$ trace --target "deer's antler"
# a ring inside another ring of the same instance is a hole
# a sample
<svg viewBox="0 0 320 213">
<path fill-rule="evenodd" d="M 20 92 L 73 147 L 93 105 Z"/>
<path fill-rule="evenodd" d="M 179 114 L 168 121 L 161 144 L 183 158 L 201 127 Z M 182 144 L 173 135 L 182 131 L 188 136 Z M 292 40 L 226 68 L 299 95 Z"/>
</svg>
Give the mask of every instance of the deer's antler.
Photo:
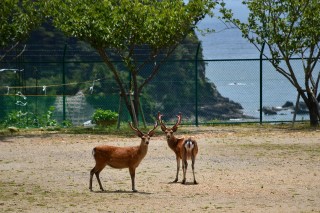
<svg viewBox="0 0 320 213">
<path fill-rule="evenodd" d="M 165 129 L 167 129 L 165 125 L 164 125 L 162 121 L 162 117 L 163 115 L 159 113 L 161 112 L 158 112 L 158 121 L 160 122 L 161 128 L 164 132 Z"/>
<path fill-rule="evenodd" d="M 148 132 L 148 134 L 150 137 L 154 135 L 154 131 L 157 127 L 158 126 L 158 122 L 156 121 L 154 125 L 154 128 Z"/>
<path fill-rule="evenodd" d="M 130 125 L 131 129 L 135 131 L 137 136 L 140 137 L 142 137 L 144 134 L 138 129 L 132 126 L 132 122 L 129 122 L 129 127 Z"/>
<path fill-rule="evenodd" d="M 176 131 L 181 122 L 181 119 L 182 115 L 180 111 L 179 114 L 177 116 L 178 119 L 176 123 L 172 128 L 173 131 Z"/>
</svg>

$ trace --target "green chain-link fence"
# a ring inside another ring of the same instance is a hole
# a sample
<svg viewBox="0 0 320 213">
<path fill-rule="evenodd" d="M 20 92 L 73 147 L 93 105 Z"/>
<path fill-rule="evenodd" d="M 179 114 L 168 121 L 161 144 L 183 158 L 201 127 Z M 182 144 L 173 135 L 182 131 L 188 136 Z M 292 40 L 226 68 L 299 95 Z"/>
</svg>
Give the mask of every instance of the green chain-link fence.
<svg viewBox="0 0 320 213">
<path fill-rule="evenodd" d="M 292 121 L 297 98 L 297 92 L 287 79 L 275 71 L 268 61 L 256 59 L 222 60 L 201 60 L 199 56 L 199 45 L 193 45 L 192 55 L 185 58 L 183 54 L 167 61 L 152 81 L 145 87 L 141 96 L 141 110 L 147 123 L 152 123 L 158 111 L 165 115 L 164 119 L 173 122 L 177 113 L 182 112 L 184 124 L 195 124 L 241 122 L 275 122 Z M 16 122 L 18 126 L 40 126 L 44 125 L 52 120 L 56 120 L 60 123 L 66 120 L 74 125 L 81 125 L 86 121 L 90 120 L 95 109 L 100 108 L 121 111 L 121 121 L 127 122 L 130 118 L 126 108 L 119 95 L 119 89 L 111 73 L 93 49 L 82 49 L 66 45 L 60 48 L 51 46 L 43 48 L 35 46 L 23 47 L 7 56 L 0 63 L 0 117 L 2 124 L 9 121 Z M 121 61 L 112 61 L 119 70 L 123 70 L 122 77 L 124 81 L 131 81 Z M 309 120 L 309 115 L 300 108 L 296 121 Z M 294 60 L 294 66 L 299 69 L 300 60 Z M 142 77 L 147 75 L 147 71 L 141 73 Z M 303 81 L 303 76 L 299 76 L 299 80 Z"/>
<path fill-rule="evenodd" d="M 243 112 L 247 115 L 254 117 L 254 119 L 248 119 L 245 121 L 273 122 L 292 121 L 293 119 L 298 94 L 296 90 L 285 77 L 276 71 L 269 61 L 257 59 L 233 59 L 231 60 L 215 60 L 207 61 L 206 74 L 209 79 L 216 85 L 218 90 L 222 95 L 231 99 L 232 100 L 241 104 L 243 108 Z M 300 100 L 298 107 L 296 117 L 296 121 L 310 120 L 305 106 Z M 300 59 L 292 59 L 291 63 L 297 72 L 298 82 L 304 82 L 304 75 Z"/>
</svg>

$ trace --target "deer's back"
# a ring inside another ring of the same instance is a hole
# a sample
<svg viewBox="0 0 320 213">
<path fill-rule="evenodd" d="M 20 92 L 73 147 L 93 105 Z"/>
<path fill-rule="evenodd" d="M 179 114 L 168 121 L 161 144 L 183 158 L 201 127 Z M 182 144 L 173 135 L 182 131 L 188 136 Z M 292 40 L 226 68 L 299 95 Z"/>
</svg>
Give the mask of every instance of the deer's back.
<svg viewBox="0 0 320 213">
<path fill-rule="evenodd" d="M 102 161 L 106 162 L 106 164 L 114 168 L 126 168 L 139 165 L 139 164 L 145 155 L 144 153 L 140 154 L 139 151 L 139 146 L 129 147 L 120 147 L 104 145 L 102 146 L 98 146 L 94 148 L 94 157 L 96 161 Z"/>
</svg>

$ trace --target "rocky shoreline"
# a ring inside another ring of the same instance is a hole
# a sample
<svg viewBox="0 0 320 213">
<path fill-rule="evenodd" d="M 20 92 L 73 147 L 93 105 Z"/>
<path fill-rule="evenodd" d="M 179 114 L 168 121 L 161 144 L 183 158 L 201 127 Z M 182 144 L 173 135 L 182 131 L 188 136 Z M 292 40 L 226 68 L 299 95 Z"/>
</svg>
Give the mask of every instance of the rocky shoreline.
<svg viewBox="0 0 320 213">
<path fill-rule="evenodd" d="M 292 114 L 296 113 L 297 114 L 308 114 L 309 112 L 307 107 L 305 103 L 303 102 L 299 102 L 298 106 L 295 106 L 292 102 L 288 101 L 285 104 L 280 107 L 274 107 L 264 106 L 262 109 L 263 113 L 266 115 L 274 115 L 281 114 L 282 111 L 287 110 L 285 111 L 290 110 Z"/>
</svg>

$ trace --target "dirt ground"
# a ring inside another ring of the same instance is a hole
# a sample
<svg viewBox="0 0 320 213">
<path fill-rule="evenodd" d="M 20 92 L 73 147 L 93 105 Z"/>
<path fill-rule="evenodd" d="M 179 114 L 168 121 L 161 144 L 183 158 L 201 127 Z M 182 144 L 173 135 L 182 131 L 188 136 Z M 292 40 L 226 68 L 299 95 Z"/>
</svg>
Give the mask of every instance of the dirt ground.
<svg viewBox="0 0 320 213">
<path fill-rule="evenodd" d="M 188 169 L 186 186 L 181 184 L 182 171 L 180 171 L 179 183 L 171 183 L 175 177 L 176 166 L 174 153 L 168 148 L 164 134 L 158 129 L 155 137 L 151 139 L 148 152 L 136 172 L 136 182 L 137 194 L 131 191 L 130 175 L 127 169 L 118 170 L 107 167 L 101 172 L 100 177 L 106 192 L 100 192 L 96 178 L 93 182 L 93 193 L 88 189 L 89 181 L 89 171 L 94 167 L 94 160 L 91 153 L 93 147 L 103 144 L 109 144 L 121 146 L 131 146 L 140 144 L 140 139 L 132 134 L 128 139 L 124 137 L 90 134 L 65 134 L 50 132 L 41 132 L 30 134 L 17 133 L 11 136 L 0 137 L 0 212 L 320 212 L 320 130 L 294 130 L 257 127 L 219 126 L 217 127 L 180 127 L 197 138 L 199 149 L 195 167 L 198 185 L 194 185 L 190 166 Z"/>
</svg>

